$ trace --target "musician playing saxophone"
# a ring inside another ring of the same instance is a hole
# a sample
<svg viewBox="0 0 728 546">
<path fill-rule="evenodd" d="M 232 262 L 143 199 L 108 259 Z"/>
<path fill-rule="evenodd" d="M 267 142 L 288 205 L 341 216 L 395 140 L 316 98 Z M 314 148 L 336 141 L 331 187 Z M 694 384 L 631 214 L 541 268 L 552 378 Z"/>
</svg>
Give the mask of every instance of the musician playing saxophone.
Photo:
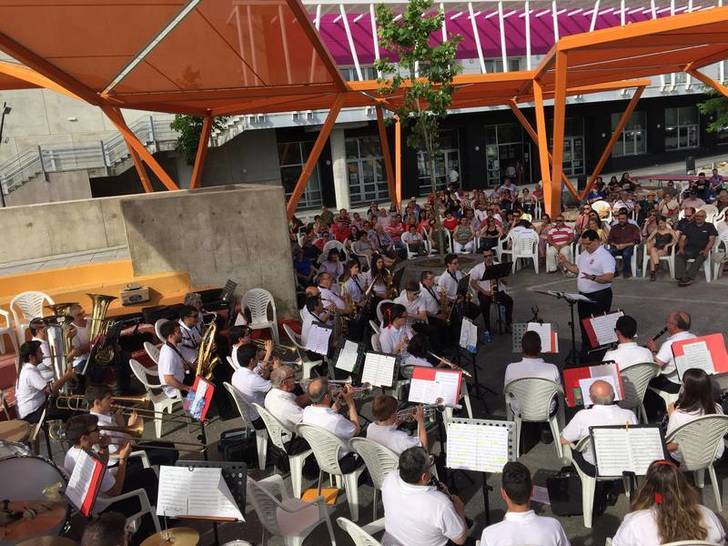
<svg viewBox="0 0 728 546">
<path fill-rule="evenodd" d="M 483 262 L 473 267 L 470 273 L 470 286 L 477 291 L 481 311 L 484 319 L 486 331 L 490 331 L 490 307 L 494 300 L 503 305 L 505 309 L 505 320 L 507 328 L 510 329 L 512 322 L 513 307 L 514 303 L 512 298 L 505 292 L 506 284 L 505 279 L 493 280 L 481 280 L 488 269 L 494 265 L 494 254 L 492 249 L 487 249 L 482 252 L 483 258 Z"/>
<path fill-rule="evenodd" d="M 347 301 L 343 298 L 337 295 L 332 291 L 333 277 L 328 273 L 321 273 L 318 277 L 318 283 L 321 299 L 324 305 L 328 309 L 333 308 L 333 312 L 342 316 L 349 321 L 347 338 L 356 341 L 361 341 L 366 323 L 366 317 L 362 316 L 355 316 L 356 308 L 351 300 Z"/>
</svg>

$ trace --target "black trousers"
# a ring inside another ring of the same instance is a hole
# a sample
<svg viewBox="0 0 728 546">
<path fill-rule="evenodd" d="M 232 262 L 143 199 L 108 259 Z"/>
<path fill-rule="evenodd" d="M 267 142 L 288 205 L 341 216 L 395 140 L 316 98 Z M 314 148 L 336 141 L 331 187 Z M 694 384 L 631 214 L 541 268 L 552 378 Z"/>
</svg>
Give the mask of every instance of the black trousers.
<svg viewBox="0 0 728 546">
<path fill-rule="evenodd" d="M 496 299 L 498 303 L 503 305 L 505 309 L 505 321 L 506 325 L 511 325 L 514 303 L 513 299 L 509 295 L 502 291 L 498 291 L 496 294 Z M 493 301 L 492 295 L 488 296 L 478 292 L 478 297 L 481 311 L 483 316 L 486 331 L 491 331 L 490 322 L 490 308 Z"/>
<path fill-rule="evenodd" d="M 679 393 L 681 385 L 679 383 L 675 383 L 669 380 L 666 376 L 661 374 L 654 378 L 649 382 L 649 386 L 651 387 L 668 393 L 675 394 Z"/>
<path fill-rule="evenodd" d="M 582 339 L 582 356 L 586 355 L 591 347 L 588 337 L 583 325 L 582 320 L 593 315 L 598 315 L 608 313 L 611 308 L 613 293 L 610 287 L 605 289 L 588 293 L 580 293 L 590 299 L 595 303 L 578 302 L 577 307 Z"/>
</svg>

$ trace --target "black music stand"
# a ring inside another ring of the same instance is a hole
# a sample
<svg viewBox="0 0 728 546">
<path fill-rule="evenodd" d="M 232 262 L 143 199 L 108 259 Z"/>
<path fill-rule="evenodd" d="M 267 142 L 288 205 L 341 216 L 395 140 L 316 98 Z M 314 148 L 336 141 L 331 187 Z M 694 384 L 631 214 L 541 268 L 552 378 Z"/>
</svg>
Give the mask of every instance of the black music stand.
<svg viewBox="0 0 728 546">
<path fill-rule="evenodd" d="M 496 289 L 494 293 L 492 293 L 492 303 L 496 304 L 497 318 L 496 322 L 498 329 L 498 334 L 504 334 L 504 327 L 503 329 L 504 318 L 501 312 L 501 305 L 497 297 L 499 291 L 497 283 L 502 279 L 507 277 L 511 274 L 512 268 L 512 263 L 501 263 L 499 264 L 494 264 L 485 268 L 481 281 L 496 281 Z"/>
<path fill-rule="evenodd" d="M 576 349 L 575 324 L 574 306 L 580 301 L 591 303 L 595 303 L 594 301 L 580 294 L 552 291 L 548 291 L 536 290 L 535 292 L 557 298 L 555 299 L 566 301 L 570 308 L 570 320 L 568 324 L 571 332 L 571 348 L 565 360 L 566 365 L 572 365 L 579 364 L 579 355 Z"/>
</svg>

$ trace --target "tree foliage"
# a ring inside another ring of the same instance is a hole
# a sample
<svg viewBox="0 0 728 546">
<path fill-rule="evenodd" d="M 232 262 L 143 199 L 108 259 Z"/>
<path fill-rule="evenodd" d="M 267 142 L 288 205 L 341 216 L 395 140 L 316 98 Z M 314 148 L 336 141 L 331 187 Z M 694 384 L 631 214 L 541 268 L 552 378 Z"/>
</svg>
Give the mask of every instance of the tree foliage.
<svg viewBox="0 0 728 546">
<path fill-rule="evenodd" d="M 707 128 L 708 132 L 716 133 L 728 128 L 728 98 L 721 94 L 714 92 L 711 97 L 704 102 L 697 104 L 701 114 L 706 115 L 715 116 L 715 119 L 708 124 Z"/>
<path fill-rule="evenodd" d="M 203 124 L 203 118 L 189 115 L 176 114 L 174 119 L 169 126 L 178 133 L 176 149 L 185 159 L 188 164 L 194 164 L 195 158 Z M 227 118 L 223 116 L 213 118 L 212 128 L 219 130 L 223 128 L 224 123 Z"/>
</svg>

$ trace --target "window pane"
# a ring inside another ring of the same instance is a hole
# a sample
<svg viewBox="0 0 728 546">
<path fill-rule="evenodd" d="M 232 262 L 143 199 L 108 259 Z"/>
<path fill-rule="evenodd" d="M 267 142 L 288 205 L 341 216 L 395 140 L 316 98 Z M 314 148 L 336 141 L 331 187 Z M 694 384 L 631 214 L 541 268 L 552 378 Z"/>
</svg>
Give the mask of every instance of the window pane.
<svg viewBox="0 0 728 546">
<path fill-rule="evenodd" d="M 665 150 L 677 149 L 678 146 L 677 129 L 676 127 L 666 127 L 665 132 Z"/>
<path fill-rule="evenodd" d="M 692 125 L 688 127 L 688 141 L 687 143 L 688 147 L 698 147 L 698 125 Z"/>
<path fill-rule="evenodd" d="M 301 166 L 294 166 L 290 167 L 281 167 L 281 179 L 286 195 L 291 194 L 293 190 L 302 170 Z"/>
<path fill-rule="evenodd" d="M 346 155 L 347 159 L 354 159 L 359 157 L 358 147 L 358 143 L 357 139 L 346 139 L 345 142 L 346 151 Z"/>
<path fill-rule="evenodd" d="M 293 142 L 289 143 L 278 143 L 279 160 L 281 165 L 294 165 L 302 163 L 301 158 L 299 142 Z"/>
<path fill-rule="evenodd" d="M 680 125 L 698 124 L 698 113 L 697 108 L 690 106 L 686 107 L 680 107 L 678 115 L 678 121 Z"/>
<path fill-rule="evenodd" d="M 665 108 L 665 122 L 666 130 L 675 126 L 678 124 L 678 116 L 676 108 Z"/>
<path fill-rule="evenodd" d="M 498 144 L 511 143 L 516 143 L 521 142 L 521 131 L 519 126 L 515 124 L 505 124 L 497 126 L 498 134 Z"/>
</svg>

